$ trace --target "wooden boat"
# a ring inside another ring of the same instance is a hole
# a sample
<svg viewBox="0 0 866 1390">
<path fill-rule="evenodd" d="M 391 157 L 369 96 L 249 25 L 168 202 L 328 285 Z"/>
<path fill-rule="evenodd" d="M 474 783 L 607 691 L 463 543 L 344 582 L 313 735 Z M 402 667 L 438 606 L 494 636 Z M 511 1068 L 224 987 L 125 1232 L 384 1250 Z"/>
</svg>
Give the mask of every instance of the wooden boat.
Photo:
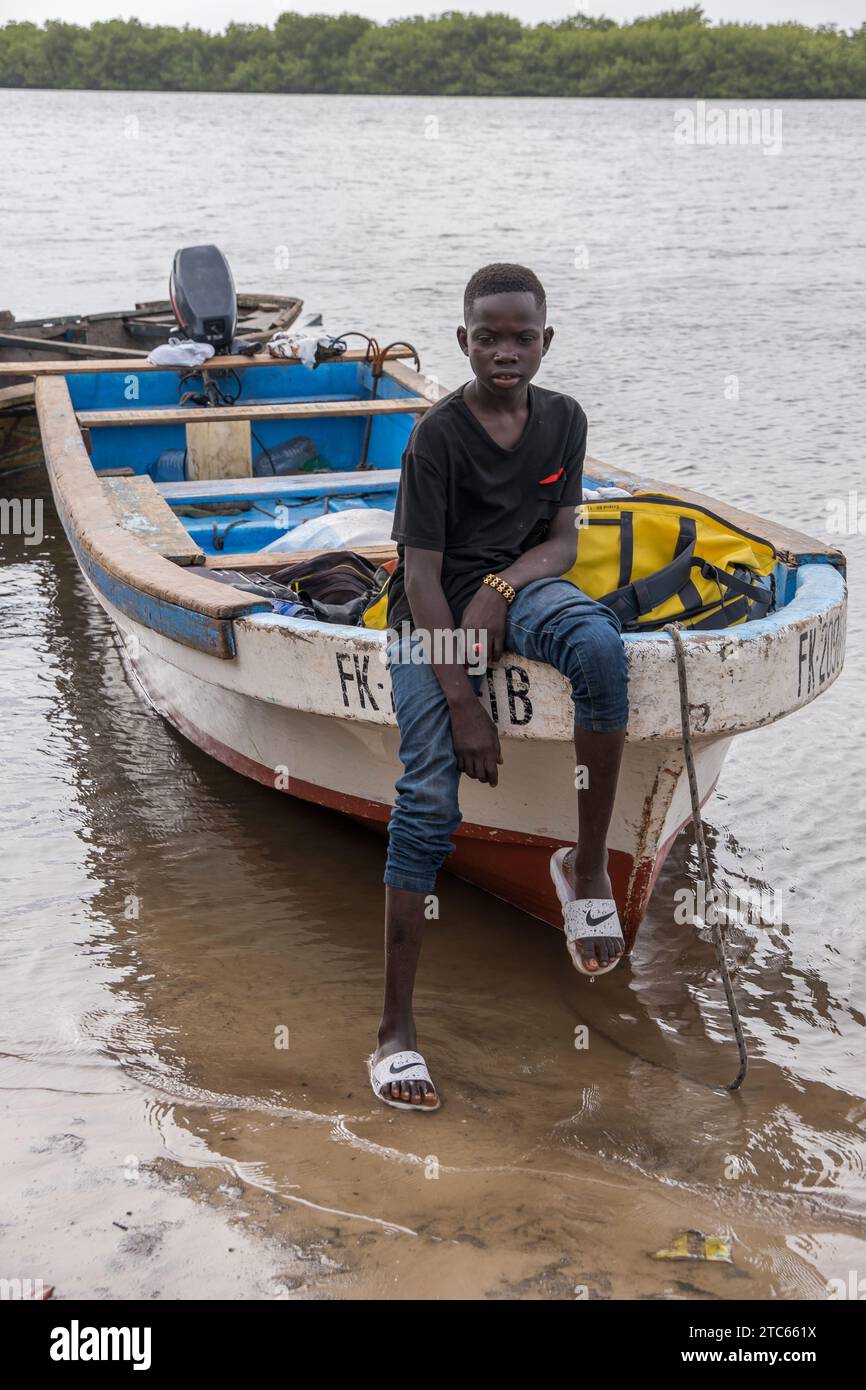
<svg viewBox="0 0 866 1390">
<path fill-rule="evenodd" d="M 232 407 L 179 406 L 177 372 L 135 361 L 36 365 L 36 405 L 57 510 L 91 591 L 117 625 L 132 672 L 150 703 L 185 737 L 233 769 L 264 784 L 384 829 L 398 772 L 398 738 L 383 655 L 385 633 L 283 617 L 267 602 L 207 578 L 210 568 L 265 571 L 286 563 L 286 556 L 263 557 L 258 547 L 278 530 L 265 514 L 280 504 L 295 523 L 350 495 L 393 508 L 401 453 L 415 420 L 441 395 L 439 387 L 392 353 L 375 385 L 370 360 L 352 352 L 309 373 L 299 363 L 220 358 L 239 374 L 243 392 Z M 845 641 L 846 591 L 843 556 L 816 540 L 702 495 L 587 460 L 587 483 L 671 493 L 772 541 L 779 552 L 776 611 L 761 619 L 721 631 L 689 631 L 684 636 L 697 775 L 701 800 L 711 795 L 733 737 L 781 718 L 825 692 L 841 670 Z M 571 706 L 566 682 L 554 669 L 506 655 L 488 677 L 484 698 L 502 736 L 504 763 L 496 790 L 465 779 L 461 799 L 464 818 L 450 870 L 548 923 L 562 924 L 547 868 L 552 850 L 574 839 L 575 807 Z M 672 841 L 690 817 L 673 643 L 662 633 L 626 636 L 631 707 L 627 746 L 609 839 L 609 861 L 615 894 L 630 947 Z M 156 484 L 147 472 L 163 449 L 183 449 L 193 430 L 207 424 L 222 431 L 251 428 L 268 449 L 302 430 L 329 459 L 333 472 L 281 477 L 215 476 Z M 206 511 L 205 519 L 180 515 L 193 505 Z M 358 468 L 367 434 L 367 468 Z M 393 550 L 381 547 L 371 552 L 379 561 Z"/>
<path fill-rule="evenodd" d="M 157 344 L 165 342 L 178 331 L 174 312 L 168 300 L 138 302 L 131 310 L 82 315 L 53 316 L 41 319 L 19 320 L 9 311 L 0 311 L 0 362 L 56 360 L 65 358 L 103 360 L 112 356 L 125 360 L 146 356 Z M 304 302 L 296 297 L 260 294 L 238 294 L 237 335 L 250 340 L 265 342 L 277 331 L 286 329 L 297 320 Z"/>
<path fill-rule="evenodd" d="M 76 360 L 102 361 L 111 356 L 125 361 L 145 357 L 155 347 L 178 331 L 174 312 L 168 300 L 137 302 L 134 309 L 85 315 L 64 315 L 18 321 L 9 310 L 0 310 L 0 363 Z M 0 455 L 8 464 L 23 465 L 41 462 L 41 445 L 35 416 L 33 378 L 24 370 L 19 374 L 5 372 L 0 389 Z M 266 342 L 276 332 L 287 328 L 297 320 L 304 303 L 299 297 L 264 294 L 238 294 L 238 335 L 254 342 Z"/>
</svg>

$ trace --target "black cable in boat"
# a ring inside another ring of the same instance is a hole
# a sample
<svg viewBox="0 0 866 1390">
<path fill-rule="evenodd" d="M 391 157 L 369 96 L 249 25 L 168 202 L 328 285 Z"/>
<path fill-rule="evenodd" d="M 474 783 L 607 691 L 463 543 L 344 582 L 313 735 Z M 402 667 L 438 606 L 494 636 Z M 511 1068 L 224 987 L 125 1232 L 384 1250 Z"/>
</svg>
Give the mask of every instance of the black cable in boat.
<svg viewBox="0 0 866 1390">
<path fill-rule="evenodd" d="M 253 439 L 258 445 L 260 449 L 264 452 L 271 467 L 273 476 L 277 476 L 276 468 L 270 450 L 265 446 L 251 426 L 250 432 Z"/>
<path fill-rule="evenodd" d="M 204 365 L 183 371 L 178 375 L 179 404 L 184 405 L 190 403 L 204 407 L 218 408 L 222 406 L 230 406 L 236 403 L 242 394 L 244 384 L 235 368 L 209 368 Z M 218 381 L 210 375 L 214 370 L 224 377 L 233 377 L 238 388 L 234 394 L 224 391 Z M 191 379 L 197 377 L 201 377 L 204 391 L 183 391 L 179 390 Z"/>
</svg>

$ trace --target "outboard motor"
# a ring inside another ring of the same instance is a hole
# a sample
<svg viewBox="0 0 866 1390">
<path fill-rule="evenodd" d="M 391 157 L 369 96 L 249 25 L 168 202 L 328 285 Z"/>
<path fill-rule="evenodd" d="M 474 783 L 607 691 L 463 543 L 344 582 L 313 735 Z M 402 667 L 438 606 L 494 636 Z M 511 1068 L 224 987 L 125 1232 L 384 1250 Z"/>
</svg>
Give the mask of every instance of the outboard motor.
<svg viewBox="0 0 866 1390">
<path fill-rule="evenodd" d="M 237 298 L 232 274 L 225 256 L 214 244 L 182 248 L 176 252 L 169 283 L 169 295 L 181 331 L 192 341 L 211 343 L 216 353 L 230 351 L 237 327 Z"/>
</svg>

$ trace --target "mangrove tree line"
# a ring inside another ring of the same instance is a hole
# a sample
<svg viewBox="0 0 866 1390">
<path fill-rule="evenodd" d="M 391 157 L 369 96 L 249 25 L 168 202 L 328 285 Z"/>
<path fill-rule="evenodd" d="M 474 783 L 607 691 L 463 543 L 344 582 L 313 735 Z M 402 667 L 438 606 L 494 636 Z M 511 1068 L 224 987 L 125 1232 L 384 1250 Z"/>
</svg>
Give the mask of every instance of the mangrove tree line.
<svg viewBox="0 0 866 1390">
<path fill-rule="evenodd" d="M 272 26 L 232 22 L 222 33 L 144 24 L 135 19 L 93 23 L 88 27 L 62 22 L 9 22 L 0 28 L 0 86 L 28 88 L 493 96 L 581 96 L 756 99 L 765 98 L 866 98 L 866 24 L 849 33 L 827 24 L 813 29 L 797 23 L 711 25 L 698 6 L 624 24 L 583 15 L 531 26 L 501 14 L 474 16 L 452 12 L 433 18 L 417 17 L 381 24 L 350 13 L 334 17 L 283 13 Z"/>
</svg>

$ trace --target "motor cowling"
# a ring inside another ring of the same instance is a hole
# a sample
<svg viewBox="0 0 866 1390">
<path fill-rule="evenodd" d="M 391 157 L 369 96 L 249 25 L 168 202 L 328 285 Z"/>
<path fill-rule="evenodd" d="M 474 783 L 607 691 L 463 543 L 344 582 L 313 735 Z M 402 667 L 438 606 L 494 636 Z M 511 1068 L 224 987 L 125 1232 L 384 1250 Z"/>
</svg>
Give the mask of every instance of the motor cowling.
<svg viewBox="0 0 866 1390">
<path fill-rule="evenodd" d="M 237 328 L 237 299 L 233 277 L 226 258 L 216 245 L 208 244 L 178 249 L 175 255 L 169 283 L 169 294 L 179 327 L 184 335 L 193 341 L 211 343 L 216 352 L 230 350 Z"/>
</svg>

